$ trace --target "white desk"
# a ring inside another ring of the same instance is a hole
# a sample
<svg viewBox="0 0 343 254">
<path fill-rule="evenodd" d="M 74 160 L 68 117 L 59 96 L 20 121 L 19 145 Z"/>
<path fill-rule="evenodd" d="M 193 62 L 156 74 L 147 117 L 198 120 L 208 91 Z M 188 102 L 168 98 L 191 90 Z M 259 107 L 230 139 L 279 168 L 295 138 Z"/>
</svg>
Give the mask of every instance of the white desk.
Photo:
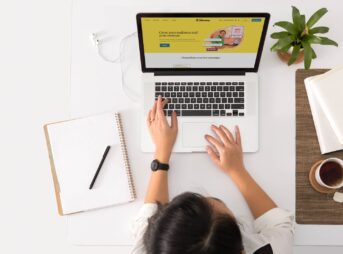
<svg viewBox="0 0 343 254">
<path fill-rule="evenodd" d="M 33 0 L 1 3 L 0 21 L 4 28 L 2 35 L 0 88 L 0 111 L 2 116 L 0 138 L 0 198 L 1 202 L 0 231 L 0 253 L 129 253 L 130 248 L 113 247 L 72 247 L 66 240 L 66 229 L 63 219 L 57 216 L 49 165 L 42 128 L 42 123 L 63 119 L 76 114 L 87 114 L 112 109 L 128 107 L 129 102 L 121 91 L 118 67 L 104 62 L 95 55 L 88 38 L 88 33 L 103 30 L 110 34 L 118 30 L 106 16 L 112 14 L 121 22 L 121 29 L 133 31 L 136 27 L 128 21 L 128 17 L 119 16 L 125 8 L 135 10 L 133 5 L 119 1 L 97 1 L 83 0 L 86 7 L 79 14 L 87 18 L 77 40 L 84 55 L 80 65 L 79 83 L 73 83 L 71 99 L 69 81 L 69 67 L 71 12 L 71 3 L 67 1 L 48 1 Z M 272 40 L 267 38 L 260 68 L 261 99 L 260 108 L 261 115 L 260 130 L 260 152 L 246 156 L 245 161 L 251 173 L 280 206 L 293 210 L 295 197 L 294 175 L 295 155 L 294 71 L 302 65 L 288 67 L 279 62 L 275 54 L 269 52 Z M 246 207 L 241 197 L 228 178 L 224 178 L 213 166 L 203 154 L 188 155 L 182 154 L 173 157 L 175 171 L 171 172 L 170 183 L 172 196 L 185 190 L 205 186 L 210 194 L 220 197 L 236 210 L 246 214 Z M 156 1 L 146 6 L 140 3 L 141 10 L 185 11 L 269 11 L 272 15 L 271 23 L 283 19 L 290 20 L 290 5 L 293 4 L 309 13 L 323 6 L 329 7 L 329 15 L 321 20 L 321 25 L 329 25 L 332 31 L 329 36 L 341 43 L 343 38 L 339 24 L 343 18 L 334 1 L 312 1 L 311 6 L 307 6 L 299 1 L 276 3 L 272 1 L 240 1 L 230 5 L 227 0 L 220 6 L 204 7 L 204 1 L 189 1 L 185 7 L 183 1 L 173 1 L 174 9 Z M 325 68 L 338 64 L 342 53 L 342 48 L 318 47 L 317 54 L 319 58 L 311 66 Z M 147 177 L 143 172 L 148 166 L 151 156 L 142 154 L 137 160 L 133 160 L 134 178 L 143 180 L 137 181 L 140 200 L 145 189 Z M 138 131 L 136 112 L 128 115 L 131 125 L 128 129 L 130 152 L 131 156 L 139 152 Z M 295 253 L 342 253 L 343 247 L 295 247 Z M 114 15 L 108 6 L 114 6 L 121 3 L 122 8 L 116 8 Z M 181 179 L 179 170 L 181 163 L 186 166 Z M 215 179 L 216 186 L 205 179 Z M 193 166 L 192 161 L 197 161 L 201 166 Z M 271 25 L 268 34 L 275 29 Z M 127 31 L 121 30 L 122 35 Z"/>
</svg>

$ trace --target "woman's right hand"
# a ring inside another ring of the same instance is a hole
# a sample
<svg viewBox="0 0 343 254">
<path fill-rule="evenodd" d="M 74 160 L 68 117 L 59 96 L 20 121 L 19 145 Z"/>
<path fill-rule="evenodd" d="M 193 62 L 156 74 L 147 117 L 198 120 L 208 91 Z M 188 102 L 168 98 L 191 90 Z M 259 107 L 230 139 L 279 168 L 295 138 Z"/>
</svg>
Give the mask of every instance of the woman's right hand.
<svg viewBox="0 0 343 254">
<path fill-rule="evenodd" d="M 151 137 L 155 145 L 156 150 L 155 155 L 156 159 L 163 163 L 169 163 L 169 161 L 175 141 L 176 141 L 178 130 L 178 125 L 176 112 L 173 112 L 171 118 L 171 124 L 170 126 L 163 111 L 164 106 L 169 102 L 167 100 L 163 100 L 160 95 L 155 102 L 153 108 L 149 112 L 147 119 L 147 123 Z"/>
<path fill-rule="evenodd" d="M 207 152 L 213 162 L 221 169 L 226 173 L 229 174 L 235 171 L 240 171 L 245 169 L 243 161 L 243 157 L 241 139 L 240 132 L 238 126 L 235 127 L 235 138 L 233 135 L 226 127 L 222 125 L 218 126 L 212 125 L 211 128 L 219 138 L 216 138 L 210 135 L 205 135 L 205 139 L 212 145 L 207 145 Z"/>
</svg>

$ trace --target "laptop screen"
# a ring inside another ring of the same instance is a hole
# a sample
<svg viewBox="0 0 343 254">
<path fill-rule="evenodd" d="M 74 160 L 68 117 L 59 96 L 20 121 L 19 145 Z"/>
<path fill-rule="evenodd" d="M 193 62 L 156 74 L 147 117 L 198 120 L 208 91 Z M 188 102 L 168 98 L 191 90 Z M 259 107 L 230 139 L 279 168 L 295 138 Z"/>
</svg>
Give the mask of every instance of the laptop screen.
<svg viewBox="0 0 343 254">
<path fill-rule="evenodd" d="M 185 69 L 251 69 L 255 67 L 256 62 L 258 55 L 263 34 L 266 17 L 261 16 L 245 17 L 219 17 L 177 17 L 159 16 L 145 17 L 140 18 L 142 44 L 145 63 L 145 68 L 160 69 L 174 69 L 178 68 Z"/>
</svg>

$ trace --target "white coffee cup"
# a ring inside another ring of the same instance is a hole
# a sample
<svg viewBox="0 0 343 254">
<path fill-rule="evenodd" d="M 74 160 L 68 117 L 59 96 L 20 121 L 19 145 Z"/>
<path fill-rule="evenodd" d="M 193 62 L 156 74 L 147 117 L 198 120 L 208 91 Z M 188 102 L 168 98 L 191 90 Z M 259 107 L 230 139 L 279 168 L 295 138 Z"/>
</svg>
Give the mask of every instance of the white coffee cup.
<svg viewBox="0 0 343 254">
<path fill-rule="evenodd" d="M 343 187 L 343 160 L 336 158 L 332 157 L 334 158 L 329 158 L 325 160 L 324 159 L 316 169 L 315 174 L 315 178 L 318 184 L 324 187 L 331 189 L 337 189 L 341 187 Z M 328 167 L 328 162 L 333 162 L 341 166 L 340 167 L 339 169 L 335 168 L 336 170 L 336 175 L 338 172 L 337 178 L 341 179 L 340 182 L 333 184 L 335 185 L 330 185 L 326 184 L 329 183 L 326 181 L 331 180 L 335 178 L 331 174 L 331 178 L 330 180 L 330 176 L 327 180 L 324 179 L 325 175 L 329 176 L 330 174 L 329 172 L 333 173 L 335 172 L 331 172 L 335 169 Z M 324 174 L 325 169 L 327 172 Z M 327 165 L 326 167 L 324 166 Z M 340 173 L 340 177 L 339 176 Z"/>
</svg>

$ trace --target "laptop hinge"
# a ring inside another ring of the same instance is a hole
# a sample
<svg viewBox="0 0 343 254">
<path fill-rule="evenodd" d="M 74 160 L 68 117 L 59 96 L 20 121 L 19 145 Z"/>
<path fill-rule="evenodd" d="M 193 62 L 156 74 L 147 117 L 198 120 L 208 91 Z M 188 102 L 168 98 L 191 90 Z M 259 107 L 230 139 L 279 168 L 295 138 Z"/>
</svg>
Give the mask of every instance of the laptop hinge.
<svg viewBox="0 0 343 254">
<path fill-rule="evenodd" d="M 195 71 L 189 70 L 191 71 L 186 70 L 188 71 L 162 71 L 154 72 L 154 76 L 218 76 L 222 75 L 229 76 L 227 75 L 239 76 L 243 76 L 247 73 L 244 71 Z"/>
</svg>

